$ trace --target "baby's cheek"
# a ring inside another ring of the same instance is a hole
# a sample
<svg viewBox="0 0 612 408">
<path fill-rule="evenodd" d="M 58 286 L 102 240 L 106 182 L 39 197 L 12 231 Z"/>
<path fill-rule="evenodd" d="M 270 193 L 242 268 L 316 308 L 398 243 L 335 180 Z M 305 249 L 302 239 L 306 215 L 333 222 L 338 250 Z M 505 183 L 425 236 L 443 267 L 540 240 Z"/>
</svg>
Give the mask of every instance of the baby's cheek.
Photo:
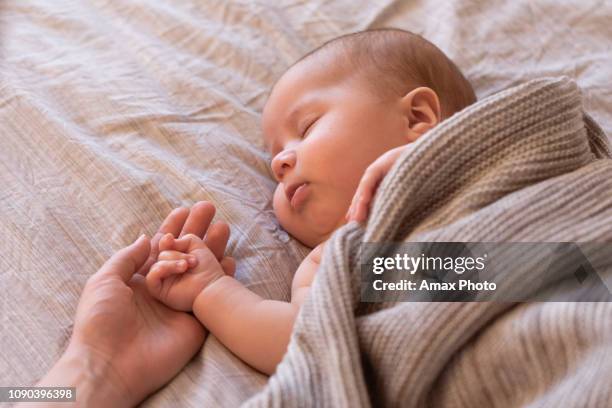
<svg viewBox="0 0 612 408">
<path fill-rule="evenodd" d="M 284 191 L 279 183 L 276 189 L 273 196 L 273 209 L 276 216 L 279 222 L 283 228 L 287 229 L 287 225 L 290 223 L 291 213 L 290 209 L 290 205 L 286 199 Z"/>
<path fill-rule="evenodd" d="M 282 228 L 295 238 L 301 241 L 305 240 L 305 235 L 309 234 L 308 228 L 304 223 L 300 215 L 293 212 L 290 203 L 286 198 L 284 190 L 281 188 L 277 188 L 273 197 L 273 206 L 274 212 Z"/>
</svg>

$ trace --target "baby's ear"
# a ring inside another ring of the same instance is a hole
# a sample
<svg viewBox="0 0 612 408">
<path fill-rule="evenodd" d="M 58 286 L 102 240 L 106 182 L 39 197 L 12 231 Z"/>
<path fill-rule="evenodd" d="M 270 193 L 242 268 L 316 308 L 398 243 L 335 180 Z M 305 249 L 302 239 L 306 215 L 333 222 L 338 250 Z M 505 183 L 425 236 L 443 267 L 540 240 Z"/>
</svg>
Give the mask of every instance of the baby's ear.
<svg viewBox="0 0 612 408">
<path fill-rule="evenodd" d="M 438 96 L 431 88 L 425 87 L 419 87 L 406 94 L 401 100 L 401 106 L 407 121 L 406 136 L 410 142 L 413 142 L 426 132 L 434 127 L 440 122 L 441 114 L 440 104 Z"/>
</svg>

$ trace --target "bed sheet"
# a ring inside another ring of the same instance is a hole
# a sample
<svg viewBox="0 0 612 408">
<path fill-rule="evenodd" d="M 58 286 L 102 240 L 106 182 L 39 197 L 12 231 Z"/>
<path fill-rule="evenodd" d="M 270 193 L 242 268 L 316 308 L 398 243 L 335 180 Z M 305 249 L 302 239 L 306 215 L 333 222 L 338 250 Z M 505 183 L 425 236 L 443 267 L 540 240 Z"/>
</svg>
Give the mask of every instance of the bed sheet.
<svg viewBox="0 0 612 408">
<path fill-rule="evenodd" d="M 612 6 L 602 1 L 378 1 L 215 1 L 129 0 L 122 1 L 18 0 L 0 2 L 0 295 L 0 350 L 0 385 L 26 385 L 34 382 L 50 367 L 66 345 L 79 295 L 85 282 L 112 253 L 144 232 L 152 234 L 171 208 L 209 199 L 218 207 L 216 218 L 230 222 L 232 233 L 228 249 L 237 260 L 237 278 L 263 297 L 288 300 L 292 274 L 308 250 L 281 230 L 272 212 L 270 199 L 275 186 L 261 138 L 260 115 L 270 87 L 292 61 L 319 44 L 338 35 L 369 28 L 394 26 L 420 33 L 443 49 L 463 70 L 480 97 L 535 77 L 569 75 L 583 88 L 586 108 L 610 136 L 612 132 L 612 89 L 608 84 L 612 73 Z M 143 406 L 236 406 L 265 386 L 267 378 L 242 363 L 210 335 L 201 351 L 169 384 L 144 402 Z"/>
</svg>

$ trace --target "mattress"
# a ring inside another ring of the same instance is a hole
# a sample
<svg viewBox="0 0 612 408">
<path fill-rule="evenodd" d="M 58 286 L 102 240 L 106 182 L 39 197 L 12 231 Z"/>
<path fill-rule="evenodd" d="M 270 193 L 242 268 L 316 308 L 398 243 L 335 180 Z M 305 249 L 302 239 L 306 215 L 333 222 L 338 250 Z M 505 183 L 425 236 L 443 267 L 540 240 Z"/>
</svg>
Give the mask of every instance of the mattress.
<svg viewBox="0 0 612 408">
<path fill-rule="evenodd" d="M 238 260 L 236 278 L 265 298 L 289 300 L 291 277 L 308 250 L 282 230 L 272 212 L 271 199 L 275 183 L 268 165 L 270 158 L 263 147 L 260 116 L 271 86 L 295 59 L 327 40 L 346 33 L 370 28 L 397 27 L 417 32 L 440 47 L 458 64 L 481 97 L 536 77 L 568 75 L 583 89 L 585 108 L 610 136 L 612 132 L 612 87 L 608 86 L 612 71 L 612 5 L 598 1 L 389 1 L 236 1 L 228 2 L 163 0 L 83 1 L 16 0 L 0 2 L 0 299 L 0 385 L 29 385 L 41 377 L 61 354 L 69 338 L 76 305 L 85 282 L 112 253 L 143 233 L 153 234 L 170 209 L 207 199 L 217 206 L 216 218 L 229 222 L 232 233 L 227 251 Z M 143 406 L 236 406 L 265 387 L 268 378 L 245 365 L 211 335 L 201 350 L 171 382 L 143 402 Z"/>
</svg>

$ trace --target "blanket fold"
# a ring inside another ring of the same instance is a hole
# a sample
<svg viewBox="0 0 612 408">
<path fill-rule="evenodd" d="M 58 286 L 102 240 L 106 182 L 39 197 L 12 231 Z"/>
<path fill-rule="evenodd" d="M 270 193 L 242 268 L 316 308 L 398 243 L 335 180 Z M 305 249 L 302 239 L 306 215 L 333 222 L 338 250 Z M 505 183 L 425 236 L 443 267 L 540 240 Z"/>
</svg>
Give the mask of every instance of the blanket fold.
<svg viewBox="0 0 612 408">
<path fill-rule="evenodd" d="M 612 243 L 612 164 L 610 147 L 602 130 L 583 110 L 580 90 L 566 77 L 538 79 L 488 97 L 449 118 L 416 142 L 400 157 L 378 190 L 367 225 L 347 224 L 330 238 L 311 292 L 298 317 L 287 354 L 264 390 L 246 402 L 246 406 L 437 406 L 448 407 L 499 406 L 604 406 L 612 397 L 609 381 L 612 363 L 608 357 L 612 352 L 612 305 L 606 302 L 576 303 L 563 302 L 535 303 L 484 302 L 476 303 L 362 303 L 360 297 L 360 255 L 363 242 L 559 242 L 563 241 Z"/>
</svg>

